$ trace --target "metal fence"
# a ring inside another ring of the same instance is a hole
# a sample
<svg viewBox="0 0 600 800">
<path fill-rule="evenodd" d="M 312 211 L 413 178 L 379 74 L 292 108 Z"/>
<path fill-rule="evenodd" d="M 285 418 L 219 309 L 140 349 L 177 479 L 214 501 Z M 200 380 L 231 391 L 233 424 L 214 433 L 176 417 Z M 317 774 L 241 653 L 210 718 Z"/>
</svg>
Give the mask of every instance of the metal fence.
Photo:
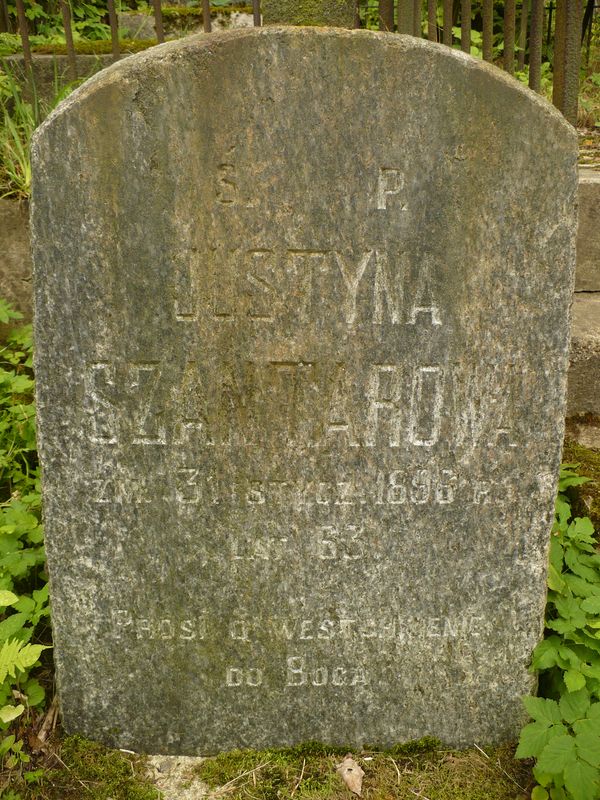
<svg viewBox="0 0 600 800">
<path fill-rule="evenodd" d="M 487 61 L 493 61 L 510 74 L 528 64 L 530 88 L 540 92 L 543 59 L 552 64 L 553 80 L 553 101 L 569 121 L 576 125 L 581 47 L 586 31 L 589 43 L 597 0 L 552 0 L 549 4 L 544 0 L 521 0 L 517 14 L 517 0 L 505 0 L 503 4 L 503 44 L 500 52 L 494 50 L 494 0 L 483 0 L 477 7 L 481 56 Z M 472 51 L 472 0 L 375 0 L 375 6 L 367 0 L 357 0 L 356 27 L 364 27 L 368 20 L 381 30 L 413 35 L 451 46 L 460 39 L 460 48 L 466 52 Z M 71 11 L 68 0 L 59 0 L 64 27 L 67 54 L 72 74 L 76 77 L 76 53 L 73 40 Z M 21 36 L 26 69 L 32 70 L 32 58 L 24 0 L 15 0 L 19 32 Z M 110 25 L 113 58 L 120 58 L 118 20 L 114 0 L 107 0 L 107 13 Z M 159 43 L 165 40 L 161 0 L 152 0 L 156 35 Z M 210 0 L 202 0 L 203 26 L 205 33 L 211 33 L 211 17 Z M 252 0 L 254 26 L 261 26 L 260 0 Z M 6 0 L 1 1 L 8 21 Z"/>
</svg>

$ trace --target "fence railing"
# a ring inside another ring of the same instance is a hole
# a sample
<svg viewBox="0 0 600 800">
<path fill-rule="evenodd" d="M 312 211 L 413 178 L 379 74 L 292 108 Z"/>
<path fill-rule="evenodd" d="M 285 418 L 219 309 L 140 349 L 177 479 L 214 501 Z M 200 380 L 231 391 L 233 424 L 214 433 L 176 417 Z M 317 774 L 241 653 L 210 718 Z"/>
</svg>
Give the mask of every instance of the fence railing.
<svg viewBox="0 0 600 800">
<path fill-rule="evenodd" d="M 484 60 L 495 63 L 511 75 L 528 65 L 528 82 L 531 89 L 540 93 L 543 60 L 552 64 L 553 80 L 553 102 L 571 123 L 576 124 L 581 44 L 587 34 L 589 44 L 594 16 L 599 0 L 521 0 L 517 15 L 517 0 L 503 0 L 503 40 L 500 47 L 494 44 L 494 0 L 483 0 L 477 4 L 477 30 L 473 25 L 473 5 L 471 0 L 376 0 L 375 5 L 369 0 L 357 0 L 356 27 L 375 26 L 381 30 L 421 36 L 448 46 L 460 46 L 463 51 L 472 52 L 474 37 L 480 46 L 475 45 Z M 65 34 L 66 50 L 73 78 L 77 76 L 76 53 L 72 31 L 72 16 L 68 0 L 59 0 Z M 29 72 L 32 68 L 32 58 L 24 0 L 15 0 L 19 32 L 21 36 L 25 66 Z M 115 60 L 120 57 L 118 18 L 114 0 L 107 0 L 107 14 L 111 32 L 112 54 Z M 161 0 L 152 0 L 156 36 L 159 43 L 165 40 Z M 206 33 L 211 33 L 211 17 L 210 0 L 202 0 L 203 28 Z M 261 26 L 260 0 L 252 0 L 254 26 Z M 0 0 L 0 23 L 4 14 L 8 25 L 8 9 L 5 0 Z"/>
</svg>

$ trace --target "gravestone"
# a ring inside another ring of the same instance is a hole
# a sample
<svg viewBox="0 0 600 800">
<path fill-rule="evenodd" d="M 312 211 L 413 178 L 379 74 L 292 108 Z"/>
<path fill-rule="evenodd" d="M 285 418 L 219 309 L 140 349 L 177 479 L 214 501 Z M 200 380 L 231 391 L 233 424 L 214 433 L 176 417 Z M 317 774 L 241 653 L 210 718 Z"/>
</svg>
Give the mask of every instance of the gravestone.
<svg viewBox="0 0 600 800">
<path fill-rule="evenodd" d="M 39 424 L 57 672 L 66 728 L 129 749 L 182 754 L 319 739 L 331 742 L 387 744 L 430 734 L 454 745 L 513 738 L 524 719 L 520 696 L 534 687 L 527 663 L 542 631 L 548 541 L 562 438 L 575 233 L 576 135 L 553 108 L 500 72 L 457 52 L 408 37 L 333 30 L 266 28 L 196 37 L 164 45 L 115 65 L 85 83 L 48 119 L 35 136 L 33 219 Z"/>
</svg>

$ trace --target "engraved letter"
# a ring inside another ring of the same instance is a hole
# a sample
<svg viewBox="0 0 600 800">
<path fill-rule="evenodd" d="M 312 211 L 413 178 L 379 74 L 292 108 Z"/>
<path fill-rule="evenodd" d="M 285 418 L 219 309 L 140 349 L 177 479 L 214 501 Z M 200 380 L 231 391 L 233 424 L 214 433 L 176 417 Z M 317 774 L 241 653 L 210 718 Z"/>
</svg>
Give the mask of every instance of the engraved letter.
<svg viewBox="0 0 600 800">
<path fill-rule="evenodd" d="M 347 292 L 344 304 L 344 313 L 347 324 L 352 325 L 355 321 L 356 315 L 357 297 L 359 284 L 370 261 L 374 251 L 368 251 L 363 256 L 357 268 L 354 270 L 345 263 L 340 253 L 336 252 L 335 255 Z"/>
<path fill-rule="evenodd" d="M 416 368 L 413 378 L 410 412 L 409 439 L 413 445 L 431 447 L 436 443 L 439 435 L 442 400 L 442 371 L 440 367 L 434 366 L 425 366 Z"/>
<path fill-rule="evenodd" d="M 134 434 L 133 443 L 138 444 L 165 444 L 165 429 L 162 423 L 162 409 L 157 409 L 156 404 L 161 374 L 158 362 L 146 362 L 131 364 L 135 376 L 131 384 L 131 388 L 137 391 L 139 405 L 137 414 L 134 415 Z"/>
<path fill-rule="evenodd" d="M 369 406 L 367 414 L 366 433 L 366 445 L 372 447 L 376 445 L 377 436 L 381 423 L 382 412 L 386 412 L 389 419 L 389 446 L 394 447 L 400 446 L 401 408 L 401 397 L 399 367 L 392 365 L 376 364 L 372 366 L 368 389 Z M 387 388 L 381 384 L 387 383 Z"/>
<path fill-rule="evenodd" d="M 306 684 L 307 679 L 306 674 L 304 671 L 304 663 L 302 658 L 298 657 L 291 657 L 287 659 L 287 686 L 301 686 Z"/>
<path fill-rule="evenodd" d="M 384 297 L 386 302 L 391 324 L 398 324 L 400 319 L 400 311 L 402 304 L 402 296 L 403 292 L 399 274 L 395 286 L 393 277 L 390 277 L 388 265 L 388 256 L 386 252 L 380 251 L 376 251 L 375 256 L 375 261 L 376 267 L 374 285 L 374 309 L 373 324 L 382 324 L 384 320 Z"/>
<path fill-rule="evenodd" d="M 88 414 L 92 431 L 91 436 L 92 442 L 100 444 L 113 444 L 117 443 L 116 428 L 116 414 L 112 404 L 111 396 L 115 385 L 115 366 L 109 362 L 96 362 L 88 365 L 85 378 L 86 398 L 85 410 Z"/>
<path fill-rule="evenodd" d="M 226 671 L 226 685 L 230 687 L 236 687 L 242 685 L 243 675 L 241 669 L 232 667 L 228 667 Z"/>
<path fill-rule="evenodd" d="M 387 200 L 388 196 L 398 195 L 404 187 L 404 177 L 402 173 L 399 169 L 392 168 L 380 167 L 379 170 L 377 194 L 377 208 L 380 210 L 387 210 Z M 403 206 L 401 210 L 406 210 Z"/>
<path fill-rule="evenodd" d="M 434 299 L 431 286 L 431 278 L 428 264 L 425 262 L 420 265 L 415 277 L 416 281 L 416 286 L 409 318 L 407 324 L 412 325 L 416 324 L 418 315 L 426 314 L 430 315 L 430 323 L 433 327 L 442 325 L 439 309 Z"/>
</svg>

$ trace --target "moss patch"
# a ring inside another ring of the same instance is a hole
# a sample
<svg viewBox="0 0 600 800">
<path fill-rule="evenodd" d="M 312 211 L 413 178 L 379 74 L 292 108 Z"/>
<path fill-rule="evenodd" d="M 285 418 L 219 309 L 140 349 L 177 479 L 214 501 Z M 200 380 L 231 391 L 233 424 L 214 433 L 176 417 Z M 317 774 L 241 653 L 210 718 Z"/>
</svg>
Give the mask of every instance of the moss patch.
<svg viewBox="0 0 600 800">
<path fill-rule="evenodd" d="M 572 495 L 573 507 L 577 516 L 590 516 L 596 530 L 600 532 L 600 450 L 587 448 L 570 439 L 567 432 L 563 453 L 563 462 L 580 464 L 577 471 L 582 475 L 590 478 L 593 480 L 581 486 Z"/>
<path fill-rule="evenodd" d="M 431 800 L 520 800 L 529 797 L 528 789 L 531 785 L 531 775 L 528 767 L 514 760 L 512 747 L 489 749 L 484 753 L 476 749 L 459 752 L 446 749 L 433 740 L 428 739 L 384 751 L 365 751 L 354 755 L 364 770 L 363 797 L 367 800 L 403 800 L 412 797 L 425 797 Z M 196 774 L 212 789 L 222 789 L 230 800 L 279 800 L 292 797 L 303 800 L 348 800 L 352 796 L 336 773 L 336 766 L 349 750 L 308 743 L 293 748 L 258 751 L 233 751 L 208 759 L 196 768 Z"/>
<path fill-rule="evenodd" d="M 78 736 L 71 736 L 64 739 L 59 750 L 55 749 L 44 758 L 49 764 L 31 762 L 28 766 L 29 778 L 26 773 L 11 776 L 10 788 L 20 800 L 100 800 L 160 800 L 161 794 L 144 775 L 145 757 L 128 755 L 118 751 L 108 749 L 101 745 Z"/>
</svg>

